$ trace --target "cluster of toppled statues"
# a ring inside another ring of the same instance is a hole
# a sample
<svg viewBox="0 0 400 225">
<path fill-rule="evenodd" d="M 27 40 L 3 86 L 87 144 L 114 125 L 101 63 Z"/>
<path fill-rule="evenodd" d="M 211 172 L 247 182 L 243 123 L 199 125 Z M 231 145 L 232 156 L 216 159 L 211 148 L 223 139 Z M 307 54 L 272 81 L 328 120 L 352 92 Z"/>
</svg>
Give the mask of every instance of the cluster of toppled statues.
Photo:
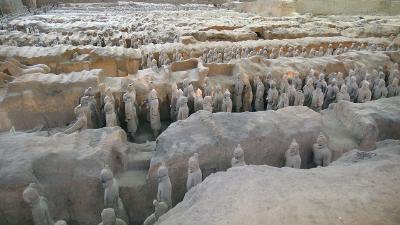
<svg viewBox="0 0 400 225">
<path fill-rule="evenodd" d="M 253 48 L 231 47 L 227 47 L 222 49 L 216 48 L 212 49 L 204 48 L 202 55 L 196 54 L 193 50 L 189 52 L 184 52 L 174 49 L 171 58 L 165 51 L 161 51 L 158 60 L 151 54 L 142 50 L 142 68 L 149 68 L 167 66 L 173 62 L 182 61 L 191 58 L 200 58 L 203 63 L 228 63 L 232 60 L 236 59 L 247 58 L 254 56 L 260 56 L 271 59 L 275 59 L 281 57 L 299 57 L 310 58 L 337 55 L 350 51 L 398 51 L 398 46 L 393 42 L 387 46 L 381 45 L 377 45 L 374 43 L 360 43 L 362 44 L 352 43 L 351 48 L 345 47 L 344 48 L 342 43 L 338 44 L 337 48 L 333 48 L 333 44 L 329 44 L 327 49 L 321 46 L 317 49 L 313 48 L 309 50 L 303 46 L 282 46 L 278 48 L 272 48 L 270 49 L 266 47 L 258 49 Z"/>
</svg>

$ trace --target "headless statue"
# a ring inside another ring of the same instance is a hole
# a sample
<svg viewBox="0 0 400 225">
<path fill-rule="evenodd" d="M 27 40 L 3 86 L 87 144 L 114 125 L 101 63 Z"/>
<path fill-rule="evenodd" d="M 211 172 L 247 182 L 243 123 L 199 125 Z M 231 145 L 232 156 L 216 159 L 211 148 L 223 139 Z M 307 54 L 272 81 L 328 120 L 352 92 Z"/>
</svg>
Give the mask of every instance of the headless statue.
<svg viewBox="0 0 400 225">
<path fill-rule="evenodd" d="M 332 154 L 328 147 L 327 146 L 327 140 L 325 136 L 321 132 L 318 137 L 317 140 L 317 142 L 313 145 L 313 149 L 314 159 L 313 158 L 314 163 L 318 168 L 318 166 L 322 166 L 324 167 L 329 165 L 332 159 Z"/>
<path fill-rule="evenodd" d="M 23 197 L 24 201 L 31 205 L 32 210 L 32 214 L 34 225 L 54 225 L 54 222 L 50 215 L 48 207 L 47 199 L 44 197 L 40 196 L 35 186 L 36 184 L 32 183 L 24 190 L 23 195 Z"/>
<path fill-rule="evenodd" d="M 198 154 L 196 153 L 191 157 L 189 158 L 188 165 L 188 173 L 187 184 L 186 186 L 188 191 L 193 187 L 202 182 L 202 172 L 200 168 L 199 163 Z"/>
<path fill-rule="evenodd" d="M 168 206 L 169 209 L 172 208 L 172 201 L 171 197 L 172 191 L 172 187 L 170 179 L 168 174 L 168 170 L 164 163 L 162 163 L 157 172 L 158 187 L 157 196 L 157 201 L 160 202 L 165 202 Z"/>
<path fill-rule="evenodd" d="M 117 217 L 129 223 L 129 219 L 124 207 L 123 203 L 119 196 L 119 185 L 117 181 L 114 177 L 112 172 L 110 168 L 109 168 L 107 164 L 104 169 L 101 172 L 101 181 L 103 185 L 104 189 L 104 208 L 112 208 L 115 213 Z"/>
<path fill-rule="evenodd" d="M 73 125 L 64 131 L 65 134 L 70 134 L 76 131 L 81 131 L 87 129 L 87 120 L 86 115 L 84 111 L 81 106 L 82 105 L 79 105 L 74 108 L 74 112 L 77 118 Z"/>
<path fill-rule="evenodd" d="M 155 224 L 160 217 L 168 211 L 168 205 L 164 202 L 159 202 L 156 200 L 154 200 L 153 203 L 154 209 L 155 207 L 155 212 L 148 217 L 146 219 L 143 224 L 144 225 L 151 225 Z"/>
<path fill-rule="evenodd" d="M 239 143 L 236 148 L 235 148 L 233 153 L 233 157 L 231 161 L 231 166 L 234 167 L 244 166 L 246 165 L 244 157 L 244 151 Z"/>
<path fill-rule="evenodd" d="M 222 104 L 222 111 L 225 112 L 232 112 L 232 101 L 230 95 L 231 97 L 231 95 L 228 89 L 227 89 L 224 94 L 224 98 Z"/>
<path fill-rule="evenodd" d="M 285 154 L 285 167 L 288 167 L 300 169 L 301 163 L 301 159 L 299 151 L 299 145 L 296 140 L 297 139 L 293 139 L 288 149 Z"/>
<path fill-rule="evenodd" d="M 101 214 L 102 222 L 98 224 L 101 225 L 127 225 L 127 223 L 121 219 L 119 218 L 117 218 L 117 216 L 113 208 L 105 208 L 102 212 Z"/>
</svg>

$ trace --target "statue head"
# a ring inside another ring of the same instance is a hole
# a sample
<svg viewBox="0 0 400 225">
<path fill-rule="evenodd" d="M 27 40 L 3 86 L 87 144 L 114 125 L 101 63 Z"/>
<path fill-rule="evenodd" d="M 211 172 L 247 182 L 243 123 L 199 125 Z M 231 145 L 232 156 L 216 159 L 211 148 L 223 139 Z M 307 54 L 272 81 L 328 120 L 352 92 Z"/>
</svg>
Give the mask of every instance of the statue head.
<svg viewBox="0 0 400 225">
<path fill-rule="evenodd" d="M 319 75 L 319 79 L 320 81 L 325 80 L 325 74 L 324 73 L 320 73 Z"/>
<path fill-rule="evenodd" d="M 233 155 L 235 159 L 243 159 L 244 157 L 244 151 L 239 143 L 236 148 L 235 147 Z"/>
<path fill-rule="evenodd" d="M 29 204 L 31 204 L 37 200 L 38 200 L 40 196 L 37 190 L 34 186 L 37 185 L 34 183 L 32 183 L 24 190 L 23 195 L 23 200 Z"/>
<path fill-rule="evenodd" d="M 321 45 L 319 48 L 320 53 L 321 51 L 322 53 L 324 49 Z"/>
<path fill-rule="evenodd" d="M 92 87 L 88 87 L 84 92 L 84 96 L 93 96 Z"/>
<path fill-rule="evenodd" d="M 331 83 L 332 86 L 334 86 L 338 83 L 337 82 L 336 78 L 332 78 Z"/>
<path fill-rule="evenodd" d="M 322 147 L 326 146 L 327 142 L 326 136 L 321 132 L 320 133 L 317 139 L 317 144 Z"/>
<path fill-rule="evenodd" d="M 111 88 L 107 88 L 106 93 L 106 95 L 112 97 L 113 95 L 112 90 L 111 92 Z"/>
<path fill-rule="evenodd" d="M 191 84 L 187 87 L 188 93 L 194 93 L 194 88 L 192 84 Z"/>
<path fill-rule="evenodd" d="M 113 208 L 107 208 L 102 211 L 101 216 L 103 224 L 104 225 L 115 225 L 116 221 L 116 216 L 115 212 Z"/>
<path fill-rule="evenodd" d="M 330 43 L 328 46 L 328 48 L 332 48 L 332 44 Z"/>
<path fill-rule="evenodd" d="M 272 73 L 270 72 L 268 72 L 266 76 L 266 77 L 268 80 L 272 79 Z"/>
<path fill-rule="evenodd" d="M 62 220 L 60 220 L 56 222 L 55 225 L 67 225 L 66 221 Z"/>
<path fill-rule="evenodd" d="M 165 178 L 166 177 L 168 177 L 168 169 L 165 164 L 164 161 L 158 169 L 157 173 L 157 177 L 159 182 Z"/>
<path fill-rule="evenodd" d="M 296 140 L 297 139 L 293 139 L 289 147 L 290 156 L 291 154 L 292 156 L 295 155 L 299 154 L 299 145 Z"/>
<path fill-rule="evenodd" d="M 202 97 L 202 93 L 201 89 L 198 88 L 196 91 L 196 96 L 198 97 Z"/>
<path fill-rule="evenodd" d="M 221 92 L 221 88 L 220 84 L 217 84 L 216 88 L 216 92 L 219 93 Z"/>
<path fill-rule="evenodd" d="M 190 82 L 189 83 L 189 79 L 185 78 L 183 81 L 183 87 L 188 87 Z"/>
</svg>

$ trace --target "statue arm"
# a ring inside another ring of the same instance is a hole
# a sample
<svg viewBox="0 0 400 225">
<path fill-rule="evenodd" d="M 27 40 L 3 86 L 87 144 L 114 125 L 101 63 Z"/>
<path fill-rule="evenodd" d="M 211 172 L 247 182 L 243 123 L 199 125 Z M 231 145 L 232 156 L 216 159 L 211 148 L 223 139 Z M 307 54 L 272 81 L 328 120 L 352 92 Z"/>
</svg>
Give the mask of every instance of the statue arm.
<svg viewBox="0 0 400 225">
<path fill-rule="evenodd" d="M 65 134 L 70 134 L 82 128 L 83 126 L 83 121 L 80 119 L 78 119 L 71 127 L 64 131 Z"/>
</svg>

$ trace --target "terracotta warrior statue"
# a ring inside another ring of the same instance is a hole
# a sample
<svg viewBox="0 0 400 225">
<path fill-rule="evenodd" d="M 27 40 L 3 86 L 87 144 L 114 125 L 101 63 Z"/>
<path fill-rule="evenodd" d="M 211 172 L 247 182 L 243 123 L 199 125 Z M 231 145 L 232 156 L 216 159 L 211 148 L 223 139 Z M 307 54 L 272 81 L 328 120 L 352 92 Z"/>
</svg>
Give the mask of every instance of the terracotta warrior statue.
<svg viewBox="0 0 400 225">
<path fill-rule="evenodd" d="M 312 109 L 317 112 L 320 112 L 322 108 L 324 101 L 324 95 L 319 85 L 318 85 L 314 91 L 313 90 L 312 100 L 311 109 Z"/>
<path fill-rule="evenodd" d="M 313 145 L 314 163 L 318 168 L 318 166 L 322 166 L 324 167 L 329 165 L 332 159 L 332 154 L 330 150 L 327 146 L 327 140 L 325 136 L 322 132 L 318 135 L 317 142 Z"/>
<path fill-rule="evenodd" d="M 104 109 L 106 120 L 106 126 L 109 127 L 113 127 L 118 125 L 115 111 L 114 106 L 114 102 L 111 100 L 106 100 L 107 98 L 106 96 L 105 101 Z"/>
<path fill-rule="evenodd" d="M 275 82 L 272 80 L 270 83 L 270 88 L 268 92 L 267 99 L 267 110 L 276 110 L 278 107 L 279 97 L 279 93 L 277 89 L 276 88 Z"/>
<path fill-rule="evenodd" d="M 244 83 L 242 79 L 241 79 L 239 74 L 235 75 L 235 92 L 234 90 L 235 98 L 236 112 L 241 112 L 241 111 L 243 104 L 243 99 Z"/>
<path fill-rule="evenodd" d="M 122 201 L 119 196 L 119 185 L 116 179 L 114 178 L 113 173 L 107 164 L 102 170 L 100 175 L 102 184 L 104 189 L 104 208 L 112 208 L 115 213 L 117 217 L 129 223 L 129 219 L 124 207 L 124 205 Z"/>
<path fill-rule="evenodd" d="M 101 225 L 127 225 L 127 223 L 121 219 L 119 218 L 117 218 L 117 216 L 113 208 L 105 208 L 102 212 L 101 214 L 102 222 L 98 224 Z"/>
<path fill-rule="evenodd" d="M 211 96 L 205 96 L 203 102 L 203 110 L 208 111 L 212 113 L 213 111 L 212 104 L 212 100 Z"/>
<path fill-rule="evenodd" d="M 256 112 L 257 111 L 264 111 L 264 96 L 265 88 L 263 82 L 259 79 L 257 79 L 255 95 L 255 100 L 254 104 Z"/>
<path fill-rule="evenodd" d="M 339 101 L 350 101 L 350 95 L 348 94 L 347 87 L 344 83 L 341 87 L 340 91 L 337 95 L 336 100 Z"/>
<path fill-rule="evenodd" d="M 382 98 L 386 98 L 388 94 L 388 90 L 385 86 L 385 81 L 384 79 L 380 79 L 380 80 L 377 87 L 374 88 L 373 99 L 374 100 L 376 100 Z"/>
<path fill-rule="evenodd" d="M 130 87 L 127 92 L 123 95 L 123 100 L 125 104 L 125 120 L 127 124 L 127 128 L 128 132 L 132 138 L 134 138 L 139 124 L 138 117 L 136 111 L 135 101 L 136 97 L 136 93 L 132 91 L 128 91 L 134 87 Z"/>
<path fill-rule="evenodd" d="M 294 106 L 303 106 L 304 102 L 304 95 L 302 91 L 303 90 L 297 90 L 296 96 L 295 97 Z"/>
<path fill-rule="evenodd" d="M 178 95 L 178 90 L 177 85 L 175 82 L 171 84 L 171 92 L 170 113 L 170 117 L 172 121 L 174 121 L 176 120 L 178 111 L 176 107 L 179 96 Z"/>
<path fill-rule="evenodd" d="M 186 186 L 188 191 L 193 187 L 202 182 L 202 172 L 199 165 L 198 153 L 196 153 L 191 157 L 189 158 L 188 165 L 188 173 L 187 184 Z"/>
<path fill-rule="evenodd" d="M 203 109 L 203 98 L 202 91 L 199 89 L 197 89 L 196 92 L 196 96 L 194 100 L 194 111 L 196 112 Z"/>
<path fill-rule="evenodd" d="M 227 89 L 224 94 L 224 97 L 222 105 L 222 112 L 232 112 L 232 101 L 230 95 L 231 97 L 231 95 L 228 89 Z"/>
<path fill-rule="evenodd" d="M 358 89 L 357 80 L 358 79 L 354 76 L 351 76 L 347 85 L 347 90 L 349 94 L 350 97 L 350 101 L 353 102 L 357 99 L 359 87 Z"/>
<path fill-rule="evenodd" d="M 299 151 L 299 145 L 296 140 L 297 139 L 293 139 L 288 149 L 285 154 L 285 167 L 288 167 L 300 169 L 301 163 L 301 159 Z"/>
<path fill-rule="evenodd" d="M 391 84 L 387 87 L 388 91 L 388 97 L 400 96 L 398 95 L 400 95 L 400 91 L 399 80 L 398 78 L 394 78 Z"/>
<path fill-rule="evenodd" d="M 188 89 L 187 98 L 187 103 L 189 110 L 190 113 L 194 113 L 195 112 L 194 109 L 194 103 L 196 96 L 196 95 L 194 91 L 194 87 L 190 84 L 187 89 Z"/>
<path fill-rule="evenodd" d="M 33 183 L 32 183 L 24 190 L 23 195 L 23 200 L 31 206 L 32 210 L 32 214 L 34 225 L 54 225 L 54 221 L 49 212 L 47 200 L 46 198 L 39 195 L 38 191 L 35 186 L 37 185 Z"/>
<path fill-rule="evenodd" d="M 146 219 L 143 224 L 144 225 L 151 225 L 155 224 L 160 217 L 168 211 L 168 205 L 164 202 L 160 202 L 156 200 L 154 200 L 153 203 L 154 209 L 155 207 L 155 212 L 148 217 Z"/>
<path fill-rule="evenodd" d="M 180 106 L 177 118 L 177 120 L 184 120 L 189 117 L 189 109 L 187 104 L 188 102 L 188 98 L 186 97 L 182 97 L 180 101 L 181 102 L 181 106 Z"/>
<path fill-rule="evenodd" d="M 360 87 L 358 91 L 358 95 L 357 102 L 360 103 L 364 103 L 370 101 L 371 99 L 372 94 L 370 89 L 369 86 L 369 82 L 365 80 L 361 82 L 361 89 Z"/>
<path fill-rule="evenodd" d="M 277 108 L 279 109 L 284 108 L 289 106 L 289 99 L 287 93 L 283 92 L 282 92 L 279 97 L 278 107 Z"/>
<path fill-rule="evenodd" d="M 308 78 L 306 84 L 303 88 L 304 98 L 304 105 L 310 107 L 311 107 L 313 95 L 314 89 L 313 80 L 309 78 L 309 80 Z"/>
<path fill-rule="evenodd" d="M 221 87 L 219 84 L 216 87 L 216 92 L 214 96 L 213 103 L 213 108 L 215 112 L 221 112 L 222 110 L 222 106 L 224 95 L 222 92 Z"/>
<path fill-rule="evenodd" d="M 246 164 L 244 158 L 244 151 L 239 143 L 236 148 L 235 148 L 233 153 L 233 157 L 231 161 L 231 165 L 232 167 L 245 166 Z"/>
<path fill-rule="evenodd" d="M 150 124 L 153 131 L 154 136 L 156 139 L 158 135 L 161 128 L 160 114 L 159 111 L 159 101 L 157 95 L 157 91 L 154 89 L 152 89 L 149 95 L 150 98 L 147 101 L 147 106 L 149 110 Z"/>
<path fill-rule="evenodd" d="M 204 87 L 203 85 L 204 93 L 204 97 L 207 96 L 212 96 L 212 87 L 211 85 L 208 77 L 205 77 L 204 80 Z"/>
<path fill-rule="evenodd" d="M 168 170 L 164 163 L 162 163 L 160 167 L 158 169 L 157 176 L 158 182 L 157 201 L 160 202 L 165 202 L 168 206 L 169 209 L 172 208 L 172 202 L 171 198 L 172 188 L 171 182 L 168 174 Z"/>
</svg>

